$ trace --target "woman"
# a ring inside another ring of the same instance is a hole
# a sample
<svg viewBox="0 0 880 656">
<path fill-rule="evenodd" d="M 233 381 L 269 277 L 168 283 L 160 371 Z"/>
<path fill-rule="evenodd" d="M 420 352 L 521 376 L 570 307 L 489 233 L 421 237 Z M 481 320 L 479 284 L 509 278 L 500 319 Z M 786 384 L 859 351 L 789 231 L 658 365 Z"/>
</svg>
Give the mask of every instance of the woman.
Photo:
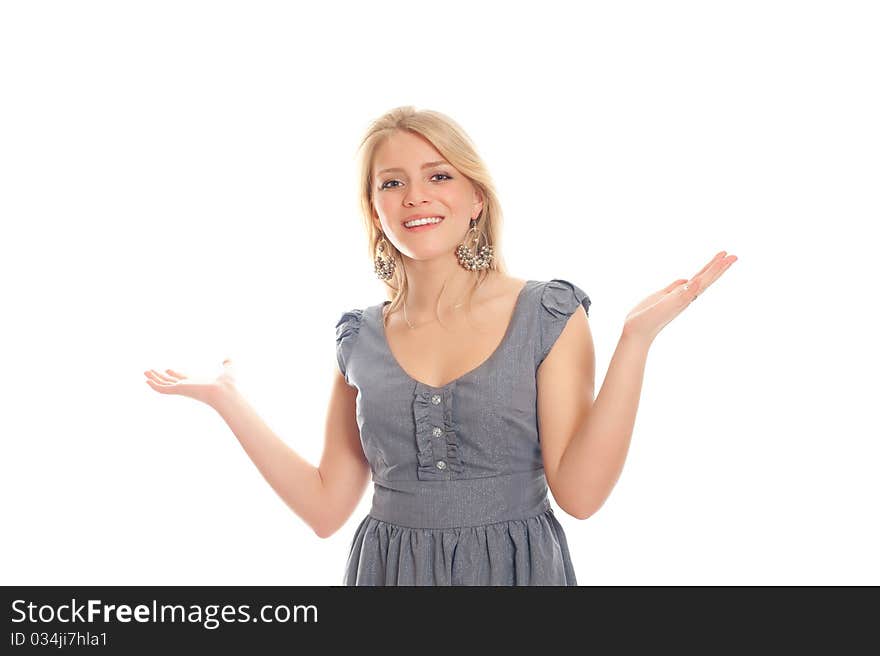
<svg viewBox="0 0 880 656">
<path fill-rule="evenodd" d="M 338 375 L 332 389 L 324 453 L 316 469 L 270 431 L 236 390 L 229 360 L 216 381 L 194 381 L 172 370 L 144 372 L 155 391 L 196 397 L 219 411 L 271 486 L 320 537 L 330 536 L 351 517 L 371 476 L 374 486 L 371 511 L 357 526 L 344 575 L 345 585 L 577 585 L 566 538 L 550 504 L 548 490 L 563 511 L 583 520 L 601 508 L 621 472 L 631 437 L 649 344 L 660 331 L 737 259 L 722 251 L 690 280 L 677 280 L 639 303 L 627 317 L 602 390 L 594 402 L 594 350 L 588 322 L 589 296 L 576 284 L 563 280 L 523 280 L 508 276 L 499 252 L 500 209 L 490 176 L 467 135 L 453 120 L 438 112 L 401 107 L 375 121 L 361 144 L 360 198 L 375 273 L 386 285 L 389 301 L 344 312 L 336 325 Z"/>
</svg>

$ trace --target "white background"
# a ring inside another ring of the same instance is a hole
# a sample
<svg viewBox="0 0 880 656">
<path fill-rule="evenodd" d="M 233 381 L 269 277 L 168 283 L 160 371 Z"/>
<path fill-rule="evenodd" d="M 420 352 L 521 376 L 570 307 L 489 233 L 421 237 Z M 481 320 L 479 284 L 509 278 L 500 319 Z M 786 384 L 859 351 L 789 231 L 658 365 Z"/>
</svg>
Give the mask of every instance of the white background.
<svg viewBox="0 0 880 656">
<path fill-rule="evenodd" d="M 719 281 L 663 330 L 651 348 L 629 457 L 616 488 L 599 513 L 582 522 L 559 510 L 580 584 L 879 584 L 878 465 L 875 231 L 880 203 L 880 40 L 876 4 L 868 2 L 747 2 L 481 3 L 446 0 L 442 3 L 96 2 L 6 2 L 0 5 L 0 316 L 2 584 L 182 584 L 339 585 L 354 529 L 369 509 L 371 487 L 345 527 L 323 541 L 274 494 L 216 411 L 191 399 L 160 395 L 143 382 L 146 368 L 218 373 L 223 357 L 235 359 L 242 391 L 279 436 L 315 465 L 320 461 L 326 406 L 336 366 L 334 325 L 343 311 L 385 300 L 367 253 L 355 196 L 355 150 L 371 119 L 406 103 L 447 113 L 466 128 L 495 178 L 505 214 L 503 245 L 511 276 L 571 280 L 590 294 L 599 391 L 626 313 L 647 294 L 696 271 L 722 248 L 740 258 Z"/>
</svg>

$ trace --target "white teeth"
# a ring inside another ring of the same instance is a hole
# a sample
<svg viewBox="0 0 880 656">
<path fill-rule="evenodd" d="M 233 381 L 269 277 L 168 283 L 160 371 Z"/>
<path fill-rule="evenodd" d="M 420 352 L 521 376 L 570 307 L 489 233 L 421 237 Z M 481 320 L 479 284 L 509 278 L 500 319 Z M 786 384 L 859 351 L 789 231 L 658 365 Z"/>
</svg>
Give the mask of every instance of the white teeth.
<svg viewBox="0 0 880 656">
<path fill-rule="evenodd" d="M 443 220 L 442 217 L 429 217 L 427 218 L 419 219 L 404 223 L 405 227 L 413 227 L 430 223 L 438 223 Z"/>
</svg>

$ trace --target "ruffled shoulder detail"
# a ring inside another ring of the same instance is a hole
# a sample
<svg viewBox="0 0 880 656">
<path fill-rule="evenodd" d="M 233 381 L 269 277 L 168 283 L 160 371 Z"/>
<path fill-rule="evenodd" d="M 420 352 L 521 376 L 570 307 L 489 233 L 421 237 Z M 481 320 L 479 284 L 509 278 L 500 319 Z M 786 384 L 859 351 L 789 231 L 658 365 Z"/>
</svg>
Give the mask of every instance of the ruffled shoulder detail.
<svg viewBox="0 0 880 656">
<path fill-rule="evenodd" d="M 538 365 L 546 358 L 572 314 L 582 305 L 589 317 L 590 298 L 580 287 L 568 281 L 560 279 L 553 279 L 545 283 L 540 299 L 541 311 L 540 324 L 540 347 L 537 361 Z"/>
<path fill-rule="evenodd" d="M 337 359 L 340 371 L 348 382 L 347 369 L 347 363 L 358 334 L 363 317 L 363 309 L 353 309 L 347 311 L 342 314 L 336 325 L 336 343 Z"/>
</svg>

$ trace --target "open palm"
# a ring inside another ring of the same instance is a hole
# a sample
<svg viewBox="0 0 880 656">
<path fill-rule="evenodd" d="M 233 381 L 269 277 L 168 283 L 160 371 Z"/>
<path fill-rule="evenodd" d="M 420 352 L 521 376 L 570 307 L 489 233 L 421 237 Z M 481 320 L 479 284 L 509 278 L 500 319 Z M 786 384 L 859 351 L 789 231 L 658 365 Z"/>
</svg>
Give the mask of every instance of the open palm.
<svg viewBox="0 0 880 656">
<path fill-rule="evenodd" d="M 224 388 L 234 386 L 235 381 L 231 360 L 227 359 L 223 361 L 223 370 L 218 376 L 214 377 L 209 376 L 191 377 L 167 368 L 164 373 L 151 369 L 143 373 L 147 376 L 146 382 L 159 393 L 186 396 L 210 404 L 217 396 L 218 392 Z"/>
<path fill-rule="evenodd" d="M 690 279 L 679 279 L 644 299 L 630 311 L 626 318 L 624 328 L 625 332 L 651 342 L 665 325 L 678 315 L 700 294 L 719 278 L 724 271 L 738 258 L 733 255 L 727 255 L 726 251 L 721 251 Z"/>
</svg>

